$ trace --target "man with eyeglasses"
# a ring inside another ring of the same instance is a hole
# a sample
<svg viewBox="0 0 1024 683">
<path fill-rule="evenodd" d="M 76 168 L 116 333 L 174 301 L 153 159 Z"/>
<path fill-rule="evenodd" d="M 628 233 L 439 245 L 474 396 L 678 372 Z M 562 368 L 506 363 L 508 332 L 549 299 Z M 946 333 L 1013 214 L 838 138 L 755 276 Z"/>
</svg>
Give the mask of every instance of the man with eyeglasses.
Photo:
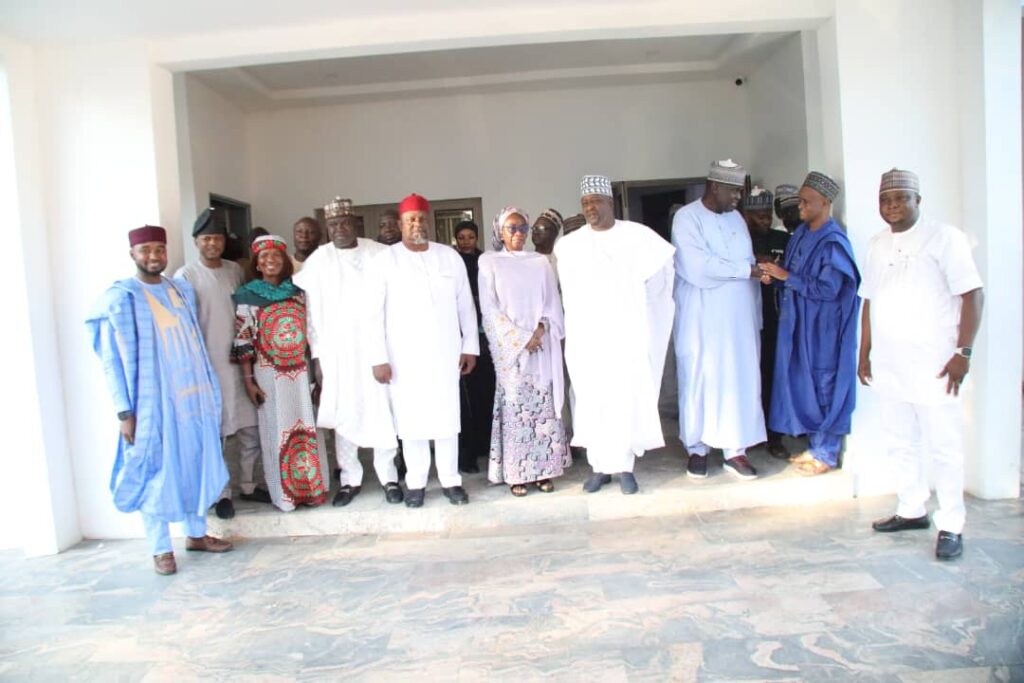
<svg viewBox="0 0 1024 683">
<path fill-rule="evenodd" d="M 605 176 L 587 175 L 581 181 L 581 206 L 588 225 L 562 237 L 555 246 L 565 313 L 566 336 L 565 359 L 575 392 L 572 445 L 586 448 L 593 475 L 584 483 L 584 490 L 594 494 L 617 474 L 622 494 L 631 495 L 639 490 L 633 471 L 636 457 L 665 444 L 657 405 L 664 363 L 673 318 L 672 283 L 674 248 L 646 225 L 615 219 L 611 181 Z"/>
</svg>

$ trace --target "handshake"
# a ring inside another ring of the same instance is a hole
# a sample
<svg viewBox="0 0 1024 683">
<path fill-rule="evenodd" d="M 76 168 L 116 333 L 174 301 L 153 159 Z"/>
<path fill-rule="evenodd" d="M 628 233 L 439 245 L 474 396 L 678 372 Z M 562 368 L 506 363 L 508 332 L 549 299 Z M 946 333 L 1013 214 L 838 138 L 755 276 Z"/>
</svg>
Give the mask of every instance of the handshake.
<svg viewBox="0 0 1024 683">
<path fill-rule="evenodd" d="M 788 277 L 788 272 L 775 262 L 769 261 L 762 261 L 751 266 L 751 278 L 759 279 L 762 284 L 767 285 L 771 284 L 772 280 L 785 281 Z"/>
</svg>

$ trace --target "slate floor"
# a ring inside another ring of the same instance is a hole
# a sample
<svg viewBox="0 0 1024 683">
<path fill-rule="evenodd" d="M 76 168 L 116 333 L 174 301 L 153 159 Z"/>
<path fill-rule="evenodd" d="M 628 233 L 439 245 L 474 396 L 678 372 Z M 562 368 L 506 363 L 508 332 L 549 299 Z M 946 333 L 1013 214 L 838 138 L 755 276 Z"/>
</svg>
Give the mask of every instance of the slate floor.
<svg viewBox="0 0 1024 683">
<path fill-rule="evenodd" d="M 890 498 L 872 498 L 806 506 L 759 508 L 688 515 L 425 534 L 355 535 L 242 541 L 233 553 L 220 556 L 185 553 L 178 542 L 179 574 L 168 578 L 153 574 L 142 541 L 85 542 L 59 556 L 27 559 L 14 552 L 0 553 L 0 679 L 14 681 L 365 680 L 514 681 L 898 681 L 903 682 L 1024 681 L 1024 506 L 1021 501 L 970 501 L 965 557 L 948 565 L 933 560 L 934 530 L 882 536 L 870 531 L 870 521 L 891 511 Z"/>
</svg>

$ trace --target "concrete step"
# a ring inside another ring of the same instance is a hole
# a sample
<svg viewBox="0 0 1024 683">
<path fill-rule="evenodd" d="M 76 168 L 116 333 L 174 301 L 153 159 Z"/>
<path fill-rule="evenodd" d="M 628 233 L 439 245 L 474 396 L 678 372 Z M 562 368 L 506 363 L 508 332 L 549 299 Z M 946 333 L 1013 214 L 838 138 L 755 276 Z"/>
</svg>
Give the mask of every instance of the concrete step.
<svg viewBox="0 0 1024 683">
<path fill-rule="evenodd" d="M 751 449 L 748 456 L 761 475 L 754 481 L 741 481 L 721 469 L 722 455 L 713 451 L 709 461 L 709 477 L 703 481 L 686 478 L 684 450 L 677 439 L 671 439 L 665 448 L 647 453 L 634 467 L 641 491 L 633 496 L 621 495 L 617 480 L 593 495 L 582 491 L 582 483 L 591 471 L 585 461 L 574 463 L 564 476 L 555 480 L 556 491 L 545 494 L 531 487 L 529 495 L 520 499 L 511 495 L 506 485 L 490 485 L 486 476 L 486 459 L 480 459 L 481 474 L 463 476 L 464 486 L 470 497 L 470 505 L 453 507 L 444 497 L 432 476 L 423 509 L 387 504 L 373 471 L 371 453 L 360 453 L 365 469 L 363 491 L 349 506 L 334 509 L 329 502 L 318 508 L 300 508 L 287 514 L 271 506 L 236 500 L 236 516 L 230 520 L 219 520 L 212 514 L 208 517 L 211 534 L 245 538 L 392 533 L 433 533 L 507 527 L 677 515 L 696 512 L 759 507 L 804 505 L 852 498 L 853 484 L 851 476 L 841 470 L 811 478 L 798 475 L 790 464 L 770 457 L 764 449 Z M 787 445 L 794 454 L 806 448 L 805 442 L 787 439 Z M 678 433 L 674 424 L 666 423 L 666 434 Z M 331 497 L 339 484 L 333 481 Z"/>
</svg>

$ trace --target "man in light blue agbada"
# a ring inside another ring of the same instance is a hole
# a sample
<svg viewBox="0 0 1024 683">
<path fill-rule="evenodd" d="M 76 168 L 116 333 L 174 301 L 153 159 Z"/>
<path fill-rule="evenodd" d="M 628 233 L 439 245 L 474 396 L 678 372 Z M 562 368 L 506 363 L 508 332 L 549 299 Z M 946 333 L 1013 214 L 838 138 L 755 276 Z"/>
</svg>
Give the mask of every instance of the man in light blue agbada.
<svg viewBox="0 0 1024 683">
<path fill-rule="evenodd" d="M 218 382 L 205 350 L 197 318 L 194 289 L 184 280 L 171 280 L 161 275 L 167 265 L 166 230 L 157 226 L 145 226 L 129 232 L 130 253 L 137 269 L 135 277 L 117 281 L 106 291 L 87 321 L 95 351 L 100 358 L 120 424 L 120 437 L 110 484 L 116 508 L 123 512 L 141 511 L 156 573 L 165 575 L 177 572 L 167 523 L 183 522 L 187 551 L 225 552 L 233 548 L 229 542 L 206 535 L 206 511 L 218 498 L 228 479 L 221 452 L 220 426 L 221 398 Z"/>
</svg>

